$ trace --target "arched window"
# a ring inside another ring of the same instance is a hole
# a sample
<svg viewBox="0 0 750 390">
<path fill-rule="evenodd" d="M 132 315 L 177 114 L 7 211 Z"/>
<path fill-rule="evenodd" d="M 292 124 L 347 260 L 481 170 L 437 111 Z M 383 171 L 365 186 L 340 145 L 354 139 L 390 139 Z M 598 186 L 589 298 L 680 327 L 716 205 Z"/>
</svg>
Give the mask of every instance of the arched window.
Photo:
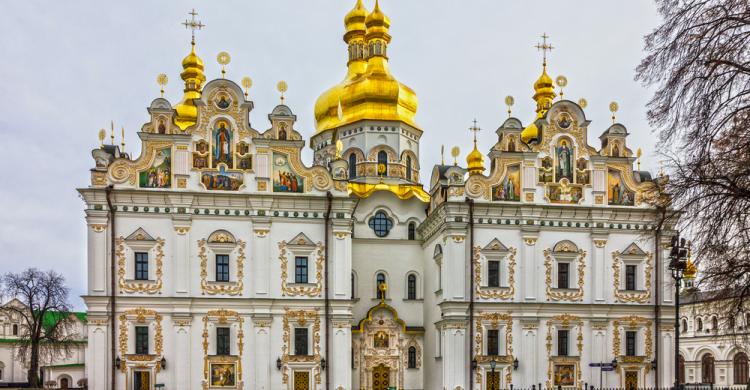
<svg viewBox="0 0 750 390">
<path fill-rule="evenodd" d="M 681 385 L 685 383 L 685 361 L 683 356 L 679 354 L 678 361 L 678 381 Z"/>
<path fill-rule="evenodd" d="M 682 319 L 680 326 L 681 326 L 681 333 L 686 333 L 688 330 L 688 324 L 686 319 Z"/>
<path fill-rule="evenodd" d="M 356 290 L 355 279 L 355 275 L 352 271 L 351 276 L 351 294 L 350 298 L 353 299 L 355 298 L 356 294 L 355 295 Z"/>
<path fill-rule="evenodd" d="M 19 335 L 18 334 L 18 326 L 17 324 L 13 324 L 12 327 L 12 334 L 15 336 Z"/>
<path fill-rule="evenodd" d="M 410 181 L 412 180 L 412 160 L 410 156 L 407 156 L 406 159 L 406 179 Z"/>
<path fill-rule="evenodd" d="M 417 299 L 417 284 L 416 275 L 412 274 L 410 274 L 407 278 L 407 299 L 412 300 L 413 300 Z"/>
<path fill-rule="evenodd" d="M 716 333 L 718 333 L 718 329 L 719 325 L 718 324 L 718 320 L 716 316 L 715 316 L 711 318 L 712 326 L 712 331 Z"/>
<path fill-rule="evenodd" d="M 408 350 L 408 368 L 412 369 L 416 368 L 417 358 L 416 356 L 417 352 L 415 347 L 411 346 Z"/>
<path fill-rule="evenodd" d="M 351 179 L 356 177 L 356 170 L 357 158 L 355 153 L 351 153 L 349 156 L 349 178 Z"/>
<path fill-rule="evenodd" d="M 378 170 L 378 174 L 382 176 L 388 175 L 387 174 L 388 170 L 387 163 L 388 165 L 388 160 L 387 153 L 383 150 L 379 151 L 377 156 Z"/>
<path fill-rule="evenodd" d="M 746 354 L 741 351 L 734 356 L 733 363 L 734 380 L 734 384 L 743 385 L 747 385 L 748 383 L 749 370 L 748 363 L 748 358 Z"/>
<path fill-rule="evenodd" d="M 393 225 L 393 221 L 382 211 L 377 211 L 375 214 L 368 222 L 369 227 L 372 229 L 377 237 L 384 237 L 388 235 Z"/>
<path fill-rule="evenodd" d="M 703 330 L 703 322 L 701 318 L 697 318 L 696 321 L 696 331 L 698 331 L 698 332 Z"/>
<path fill-rule="evenodd" d="M 408 225 L 408 240 L 415 240 L 416 238 L 416 225 L 414 222 L 410 222 Z"/>
<path fill-rule="evenodd" d="M 385 292 L 380 289 L 380 285 L 386 283 L 386 277 L 384 273 L 378 273 L 376 276 L 376 297 L 379 299 L 385 299 Z"/>
<path fill-rule="evenodd" d="M 701 362 L 701 382 L 706 383 L 713 384 L 714 382 L 715 360 L 712 354 L 708 353 L 702 357 Z"/>
</svg>

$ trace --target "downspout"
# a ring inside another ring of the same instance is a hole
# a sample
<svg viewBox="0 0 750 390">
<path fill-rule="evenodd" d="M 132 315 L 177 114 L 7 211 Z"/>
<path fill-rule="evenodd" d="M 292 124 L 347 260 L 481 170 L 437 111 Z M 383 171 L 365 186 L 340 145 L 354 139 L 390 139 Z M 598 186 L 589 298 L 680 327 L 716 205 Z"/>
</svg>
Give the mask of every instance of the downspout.
<svg viewBox="0 0 750 390">
<path fill-rule="evenodd" d="M 113 185 L 108 185 L 105 190 L 107 204 L 108 206 L 108 218 L 110 226 L 110 282 L 109 301 L 110 313 L 109 317 L 110 321 L 111 364 L 112 373 L 111 374 L 111 389 L 116 390 L 116 378 L 117 368 L 115 367 L 116 355 L 116 344 L 115 335 L 116 331 L 115 316 L 115 305 L 116 303 L 115 288 L 115 223 L 116 211 L 112 203 L 112 199 Z"/>
<path fill-rule="evenodd" d="M 656 287 L 654 295 L 655 301 L 654 311 L 655 319 L 654 323 L 655 323 L 655 354 L 654 359 L 657 363 L 654 369 L 655 380 L 654 387 L 660 387 L 659 362 L 659 343 L 661 334 L 660 321 L 661 312 L 660 297 L 660 292 L 661 284 L 660 278 L 663 267 L 661 263 L 661 257 L 660 244 L 662 232 L 666 216 L 666 209 L 661 207 L 661 220 L 655 231 L 654 238 L 654 255 L 656 267 L 658 267 L 655 278 L 655 285 Z"/>
<path fill-rule="evenodd" d="M 466 201 L 469 207 L 469 257 L 468 261 L 470 266 L 469 283 L 469 331 L 468 335 L 469 341 L 469 375 L 468 380 L 469 386 L 469 390 L 473 390 L 474 386 L 473 375 L 473 370 L 472 363 L 474 359 L 473 352 L 474 316 L 474 263 L 473 259 L 474 243 L 474 200 L 468 197 Z"/>
<path fill-rule="evenodd" d="M 329 314 L 329 285 L 328 287 L 329 273 L 329 246 L 330 224 L 330 215 L 331 211 L 332 195 L 330 191 L 327 191 L 326 198 L 327 209 L 325 215 L 325 235 L 324 239 L 325 243 L 324 260 L 324 296 L 325 306 L 324 310 L 325 314 L 325 347 L 324 356 L 329 357 L 330 361 L 329 348 L 331 342 L 330 337 Z M 330 365 L 325 371 L 325 388 L 330 390 Z"/>
</svg>

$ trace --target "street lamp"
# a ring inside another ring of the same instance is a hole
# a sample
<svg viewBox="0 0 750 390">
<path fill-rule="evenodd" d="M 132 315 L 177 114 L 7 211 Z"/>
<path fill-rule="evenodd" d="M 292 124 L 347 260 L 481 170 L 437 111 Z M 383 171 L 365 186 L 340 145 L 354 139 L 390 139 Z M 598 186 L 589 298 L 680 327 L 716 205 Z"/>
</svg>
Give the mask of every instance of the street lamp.
<svg viewBox="0 0 750 390">
<path fill-rule="evenodd" d="M 680 239 L 679 234 L 671 238 L 671 244 L 669 269 L 675 282 L 675 352 L 674 356 L 675 372 L 674 390 L 678 390 L 680 386 L 679 379 L 679 345 L 680 325 L 679 304 L 680 284 L 687 266 L 687 262 L 689 247 L 684 238 Z"/>
</svg>

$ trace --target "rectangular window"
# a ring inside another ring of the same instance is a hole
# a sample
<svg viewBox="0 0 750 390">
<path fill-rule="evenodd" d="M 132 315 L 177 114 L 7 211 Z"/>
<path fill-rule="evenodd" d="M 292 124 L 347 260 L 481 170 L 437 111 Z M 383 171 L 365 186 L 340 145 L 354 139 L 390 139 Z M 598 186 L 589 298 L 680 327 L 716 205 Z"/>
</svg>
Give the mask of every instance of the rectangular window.
<svg viewBox="0 0 750 390">
<path fill-rule="evenodd" d="M 308 328 L 295 328 L 294 337 L 294 347 L 295 355 L 308 355 Z"/>
<path fill-rule="evenodd" d="M 296 256 L 295 259 L 295 283 L 308 283 L 308 257 L 304 256 Z"/>
<path fill-rule="evenodd" d="M 488 287 L 500 287 L 500 261 L 488 261 Z"/>
<path fill-rule="evenodd" d="M 229 282 L 229 255 L 216 255 L 216 282 Z"/>
<path fill-rule="evenodd" d="M 569 289 L 569 263 L 564 263 L 560 262 L 562 263 L 558 263 L 558 281 L 557 288 L 565 289 Z"/>
<path fill-rule="evenodd" d="M 217 343 L 216 352 L 217 355 L 230 355 L 230 328 L 226 327 L 216 327 L 216 339 Z"/>
<path fill-rule="evenodd" d="M 636 290 L 636 275 L 637 265 L 626 265 L 625 272 L 625 290 Z"/>
<path fill-rule="evenodd" d="M 557 356 L 568 356 L 569 332 L 568 330 L 558 330 L 557 333 L 558 338 L 557 339 L 558 344 L 557 347 Z"/>
<path fill-rule="evenodd" d="M 147 355 L 149 352 L 149 332 L 147 326 L 135 326 L 135 353 L 139 355 Z"/>
<path fill-rule="evenodd" d="M 626 356 L 636 356 L 636 346 L 637 332 L 635 331 L 626 331 Z"/>
<path fill-rule="evenodd" d="M 148 274 L 148 252 L 135 252 L 135 280 L 148 280 L 149 275 Z"/>
<path fill-rule="evenodd" d="M 487 331 L 487 356 L 494 356 L 499 355 L 499 348 L 498 329 L 491 329 Z"/>
</svg>

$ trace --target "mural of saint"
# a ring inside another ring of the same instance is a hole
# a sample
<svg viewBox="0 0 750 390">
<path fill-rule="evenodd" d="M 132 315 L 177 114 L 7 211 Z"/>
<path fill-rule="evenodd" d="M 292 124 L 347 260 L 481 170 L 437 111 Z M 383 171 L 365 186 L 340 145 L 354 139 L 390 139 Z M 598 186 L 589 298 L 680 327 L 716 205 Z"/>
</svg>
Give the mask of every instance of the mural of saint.
<svg viewBox="0 0 750 390">
<path fill-rule="evenodd" d="M 608 204 L 614 205 L 634 206 L 634 192 L 627 189 L 622 180 L 621 172 L 613 169 L 609 169 L 608 174 Z"/>
<path fill-rule="evenodd" d="M 618 143 L 614 142 L 612 147 L 612 151 L 611 156 L 614 157 L 619 157 L 620 155 L 620 153 Z"/>
<path fill-rule="evenodd" d="M 555 365 L 554 370 L 554 386 L 575 386 L 575 365 Z"/>
<path fill-rule="evenodd" d="M 515 141 L 513 136 L 509 136 L 508 138 L 507 151 L 510 152 L 515 152 L 516 150 L 516 146 Z"/>
<path fill-rule="evenodd" d="M 566 178 L 571 182 L 573 182 L 573 170 L 572 165 L 573 157 L 572 159 L 573 151 L 569 144 L 567 140 L 563 139 L 559 144 L 559 145 L 556 149 L 557 161 L 557 165 L 556 180 L 559 181 L 564 178 Z"/>
<path fill-rule="evenodd" d="M 506 174 L 501 183 L 492 189 L 492 201 L 520 201 L 520 168 L 517 164 L 513 166 L 508 166 Z"/>
<path fill-rule="evenodd" d="M 236 172 L 226 172 L 223 166 L 221 166 L 218 172 L 203 172 L 201 175 L 201 182 L 207 190 L 216 190 L 235 191 L 239 190 L 243 183 L 244 178 L 243 174 Z"/>
<path fill-rule="evenodd" d="M 579 184 L 589 184 L 590 177 L 589 172 L 587 169 L 587 161 L 583 158 L 578 158 L 576 165 L 577 172 L 576 170 L 576 182 Z"/>
<path fill-rule="evenodd" d="M 388 336 L 385 332 L 381 331 L 378 331 L 374 336 L 373 344 L 375 348 L 388 348 Z"/>
<path fill-rule="evenodd" d="M 290 165 L 287 157 L 285 154 L 273 153 L 273 192 L 304 193 L 304 179 L 296 174 Z"/>
<path fill-rule="evenodd" d="M 212 151 L 213 161 L 213 167 L 217 167 L 219 163 L 225 163 L 229 168 L 233 168 L 232 161 L 232 156 L 231 152 L 232 148 L 232 137 L 231 132 L 227 127 L 226 122 L 220 122 L 218 128 L 213 130 L 213 147 Z"/>
<path fill-rule="evenodd" d="M 552 182 L 552 159 L 549 157 L 544 157 L 541 162 L 541 167 L 539 170 L 539 182 L 546 183 Z"/>
<path fill-rule="evenodd" d="M 163 149 L 157 150 L 153 162 L 150 167 L 143 171 L 139 172 L 139 187 L 144 188 L 171 188 L 171 148 L 165 148 Z"/>
<path fill-rule="evenodd" d="M 227 97 L 222 95 L 217 103 L 217 106 L 222 109 L 224 109 L 228 108 L 230 104 L 227 98 Z"/>
<path fill-rule="evenodd" d="M 231 363 L 212 363 L 210 371 L 211 375 L 210 379 L 210 383 L 212 387 L 232 387 L 232 388 L 236 386 L 235 374 L 236 368 L 235 364 Z"/>
<path fill-rule="evenodd" d="M 208 157 L 204 155 L 202 155 L 198 153 L 193 153 L 193 168 L 198 169 L 203 169 L 208 167 Z"/>
</svg>

